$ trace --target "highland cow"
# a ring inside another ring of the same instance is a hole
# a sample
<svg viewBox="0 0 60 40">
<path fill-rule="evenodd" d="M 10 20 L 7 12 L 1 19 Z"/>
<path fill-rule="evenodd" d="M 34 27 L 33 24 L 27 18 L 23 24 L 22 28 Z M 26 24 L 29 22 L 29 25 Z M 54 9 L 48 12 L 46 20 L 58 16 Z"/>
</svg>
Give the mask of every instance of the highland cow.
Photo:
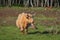
<svg viewBox="0 0 60 40">
<path fill-rule="evenodd" d="M 16 26 L 20 29 L 22 33 L 28 33 L 28 28 L 30 24 L 32 26 L 32 28 L 36 28 L 34 25 L 34 21 L 31 14 L 25 13 L 21 13 L 23 14 L 19 14 L 17 19 L 16 22 Z"/>
</svg>

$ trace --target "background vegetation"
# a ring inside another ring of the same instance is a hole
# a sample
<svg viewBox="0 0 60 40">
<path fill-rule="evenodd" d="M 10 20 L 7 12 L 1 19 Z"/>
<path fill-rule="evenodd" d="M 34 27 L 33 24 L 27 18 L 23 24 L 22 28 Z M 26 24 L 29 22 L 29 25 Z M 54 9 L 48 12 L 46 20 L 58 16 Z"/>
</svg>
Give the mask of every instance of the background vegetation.
<svg viewBox="0 0 60 40">
<path fill-rule="evenodd" d="M 60 0 L 0 0 L 0 6 L 11 6 L 9 7 L 14 6 L 27 7 L 60 7 Z"/>
</svg>

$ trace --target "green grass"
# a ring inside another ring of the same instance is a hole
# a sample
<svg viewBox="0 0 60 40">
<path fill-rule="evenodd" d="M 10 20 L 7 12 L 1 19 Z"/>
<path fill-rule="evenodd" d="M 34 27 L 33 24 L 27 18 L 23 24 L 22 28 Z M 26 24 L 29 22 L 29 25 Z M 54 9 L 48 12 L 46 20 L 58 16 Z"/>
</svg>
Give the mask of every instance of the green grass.
<svg viewBox="0 0 60 40">
<path fill-rule="evenodd" d="M 53 34 L 48 34 L 36 33 L 31 33 L 33 32 L 37 31 L 35 30 L 32 31 L 32 29 L 29 29 L 29 32 L 32 34 L 25 35 L 21 34 L 21 33 L 17 27 L 15 26 L 0 26 L 0 40 L 60 40 L 60 34 L 52 35 Z M 39 30 L 41 30 L 40 28 Z"/>
<path fill-rule="evenodd" d="M 9 8 L 15 9 L 24 10 L 35 11 L 45 11 L 45 8 L 43 7 L 23 7 L 13 6 L 11 7 L 0 7 L 0 9 Z M 51 8 L 51 11 L 56 10 L 54 11 L 59 11 L 60 9 L 60 8 Z"/>
</svg>

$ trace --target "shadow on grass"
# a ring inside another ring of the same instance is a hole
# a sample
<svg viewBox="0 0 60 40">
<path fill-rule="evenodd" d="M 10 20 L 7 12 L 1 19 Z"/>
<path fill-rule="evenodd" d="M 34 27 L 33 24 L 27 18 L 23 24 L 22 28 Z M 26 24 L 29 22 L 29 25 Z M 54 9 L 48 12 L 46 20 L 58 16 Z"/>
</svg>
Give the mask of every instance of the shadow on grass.
<svg viewBox="0 0 60 40">
<path fill-rule="evenodd" d="M 44 32 L 36 31 L 35 32 L 31 32 L 27 34 L 49 34 L 49 32 L 45 31 Z"/>
<path fill-rule="evenodd" d="M 41 32 L 37 31 L 33 32 L 29 32 L 28 34 L 41 34 Z"/>
</svg>

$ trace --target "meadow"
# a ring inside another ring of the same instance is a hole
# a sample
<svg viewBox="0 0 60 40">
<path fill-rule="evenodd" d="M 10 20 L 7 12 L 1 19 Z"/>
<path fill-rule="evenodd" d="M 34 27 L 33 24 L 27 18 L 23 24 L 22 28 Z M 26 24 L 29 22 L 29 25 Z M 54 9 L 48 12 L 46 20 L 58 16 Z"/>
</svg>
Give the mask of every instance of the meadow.
<svg viewBox="0 0 60 40">
<path fill-rule="evenodd" d="M 60 9 L 58 8 L 46 9 L 45 11 L 45 8 L 29 8 L 15 7 L 10 7 L 12 8 L 6 7 L 0 7 L 0 40 L 60 40 Z M 25 12 L 30 13 L 35 15 L 33 17 L 35 21 L 35 26 L 39 27 L 38 28 L 38 30 L 33 29 L 29 28 L 29 33 L 26 35 L 21 34 L 20 30 L 16 27 L 15 22 L 19 13 L 23 13 L 21 12 Z"/>
</svg>

